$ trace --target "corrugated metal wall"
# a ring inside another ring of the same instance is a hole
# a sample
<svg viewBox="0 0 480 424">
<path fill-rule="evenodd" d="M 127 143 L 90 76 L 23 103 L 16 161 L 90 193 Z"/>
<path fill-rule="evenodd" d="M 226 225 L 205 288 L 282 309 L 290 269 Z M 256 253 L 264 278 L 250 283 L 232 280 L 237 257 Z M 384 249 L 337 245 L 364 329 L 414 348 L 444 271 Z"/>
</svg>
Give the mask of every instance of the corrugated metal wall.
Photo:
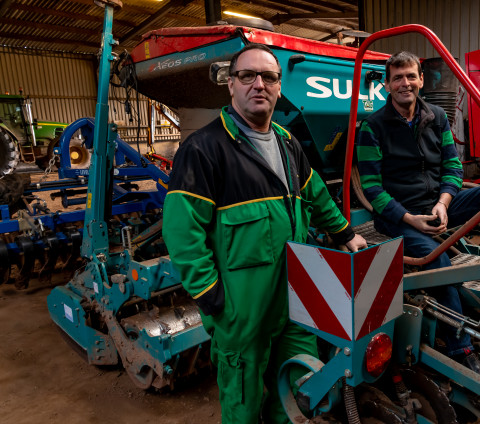
<svg viewBox="0 0 480 424">
<path fill-rule="evenodd" d="M 58 121 L 70 123 L 82 117 L 94 117 L 97 95 L 97 87 L 96 60 L 95 56 L 38 50 L 11 48 L 0 45 L 0 93 L 18 94 L 20 86 L 25 94 L 32 99 L 34 117 L 40 120 Z M 135 111 L 134 121 L 130 122 L 122 103 L 125 99 L 125 93 L 123 89 L 116 89 L 110 88 L 109 97 L 109 120 L 118 122 L 120 135 L 127 141 L 136 141 L 137 128 L 136 116 L 137 112 L 136 93 L 132 90 L 130 101 Z M 165 122 L 164 117 L 157 113 L 157 124 L 154 138 L 159 141 L 168 140 L 179 140 L 180 136 L 177 130 Z M 148 100 L 140 94 L 139 99 L 139 115 L 141 120 L 140 141 L 145 141 L 147 137 L 148 114 L 147 110 Z"/>
<path fill-rule="evenodd" d="M 91 55 L 78 55 L 60 52 L 38 51 L 27 49 L 16 49 L 0 46 L 0 93 L 18 94 L 19 87 L 23 88 L 23 93 L 32 99 L 34 116 L 38 119 L 65 122 L 70 122 L 83 116 L 93 116 L 96 102 L 96 86 L 93 60 Z"/>
<path fill-rule="evenodd" d="M 407 24 L 422 24 L 431 29 L 440 39 L 454 57 L 458 58 L 460 65 L 465 69 L 465 53 L 480 49 L 480 34 L 478 30 L 480 14 L 480 1 L 474 0 L 363 0 L 365 31 L 372 33 L 384 29 Z M 392 53 L 402 50 L 409 50 L 421 57 L 425 58 L 438 57 L 437 52 L 423 36 L 418 34 L 411 34 L 380 40 L 372 44 L 371 48 L 380 52 Z"/>
<path fill-rule="evenodd" d="M 136 91 L 132 89 L 129 94 L 129 100 L 132 112 L 129 116 L 125 111 L 125 105 L 126 95 L 124 89 L 115 87 L 111 85 L 109 93 L 109 121 L 117 123 L 120 136 L 127 142 L 136 142 L 137 136 L 137 117 L 140 117 L 140 141 L 146 141 L 148 136 L 147 126 L 149 121 L 148 110 L 148 98 L 140 94 L 138 100 L 138 107 L 137 104 Z M 156 125 L 155 130 L 155 141 L 176 141 L 180 140 L 180 135 L 178 130 L 173 126 L 168 123 L 163 115 L 157 111 L 155 114 Z M 178 117 L 172 111 L 172 115 L 178 120 Z"/>
</svg>

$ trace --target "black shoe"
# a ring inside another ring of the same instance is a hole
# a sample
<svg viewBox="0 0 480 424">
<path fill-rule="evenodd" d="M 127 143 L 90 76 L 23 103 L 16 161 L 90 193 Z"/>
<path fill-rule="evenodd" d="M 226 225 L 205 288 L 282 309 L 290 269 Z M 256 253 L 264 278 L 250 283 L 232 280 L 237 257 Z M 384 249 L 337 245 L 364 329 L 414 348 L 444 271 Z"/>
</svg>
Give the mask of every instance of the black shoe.
<svg viewBox="0 0 480 424">
<path fill-rule="evenodd" d="M 465 366 L 478 374 L 480 374 L 480 360 L 477 355 L 476 353 L 470 353 L 464 358 L 462 362 Z"/>
</svg>

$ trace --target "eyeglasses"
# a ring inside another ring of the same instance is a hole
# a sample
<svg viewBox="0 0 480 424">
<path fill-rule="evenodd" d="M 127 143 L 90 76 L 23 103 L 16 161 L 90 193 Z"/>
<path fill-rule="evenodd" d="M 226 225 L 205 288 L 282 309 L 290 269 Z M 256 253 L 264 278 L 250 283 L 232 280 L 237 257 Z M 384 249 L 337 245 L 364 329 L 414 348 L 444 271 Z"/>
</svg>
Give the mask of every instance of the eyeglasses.
<svg viewBox="0 0 480 424">
<path fill-rule="evenodd" d="M 274 85 L 280 81 L 281 75 L 279 72 L 270 71 L 266 71 L 258 72 L 251 70 L 241 70 L 233 72 L 231 75 L 237 77 L 241 84 L 247 85 L 254 83 L 254 82 L 259 74 L 264 84 L 269 85 Z"/>
</svg>

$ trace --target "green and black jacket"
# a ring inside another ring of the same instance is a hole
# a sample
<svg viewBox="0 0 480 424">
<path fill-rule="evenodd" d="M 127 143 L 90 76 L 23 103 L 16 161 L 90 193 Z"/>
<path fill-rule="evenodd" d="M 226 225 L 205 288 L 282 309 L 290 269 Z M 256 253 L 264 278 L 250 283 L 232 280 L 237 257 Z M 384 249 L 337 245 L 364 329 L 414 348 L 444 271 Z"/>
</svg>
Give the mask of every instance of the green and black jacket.
<svg viewBox="0 0 480 424">
<path fill-rule="evenodd" d="M 462 186 L 462 165 L 458 157 L 447 117 L 442 108 L 425 102 L 419 97 L 417 98 L 418 122 L 412 127 L 395 111 L 390 94 L 385 106 L 362 122 L 357 144 L 358 167 L 363 190 L 367 199 L 372 205 L 376 213 L 384 219 L 397 223 L 400 222 L 405 213 L 414 211 L 419 212 L 433 208 L 440 195 L 445 192 L 455 196 Z"/>
<path fill-rule="evenodd" d="M 268 308 L 278 323 L 287 311 L 286 300 L 285 244 L 287 240 L 305 242 L 310 221 L 317 227 L 327 230 L 342 244 L 354 237 L 353 231 L 334 203 L 320 177 L 310 166 L 297 141 L 279 125 L 272 123 L 279 145 L 289 185 L 289 190 L 235 124 L 224 107 L 218 118 L 186 139 L 181 145 L 175 157 L 164 209 L 163 235 L 173 264 L 179 270 L 184 286 L 197 302 L 205 316 L 219 314 L 225 305 L 231 319 L 242 319 L 244 306 L 260 319 Z"/>
</svg>

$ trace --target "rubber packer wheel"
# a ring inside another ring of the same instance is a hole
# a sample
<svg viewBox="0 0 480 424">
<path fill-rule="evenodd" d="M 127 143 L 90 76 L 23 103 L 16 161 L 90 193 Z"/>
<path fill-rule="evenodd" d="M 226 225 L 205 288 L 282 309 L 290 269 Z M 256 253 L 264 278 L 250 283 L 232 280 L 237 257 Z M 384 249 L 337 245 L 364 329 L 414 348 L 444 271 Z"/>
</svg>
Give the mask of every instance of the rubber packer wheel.
<svg viewBox="0 0 480 424">
<path fill-rule="evenodd" d="M 12 137 L 4 128 L 0 127 L 0 176 L 12 174 L 16 167 L 18 163 L 19 159 L 19 152 L 17 144 Z"/>
</svg>

